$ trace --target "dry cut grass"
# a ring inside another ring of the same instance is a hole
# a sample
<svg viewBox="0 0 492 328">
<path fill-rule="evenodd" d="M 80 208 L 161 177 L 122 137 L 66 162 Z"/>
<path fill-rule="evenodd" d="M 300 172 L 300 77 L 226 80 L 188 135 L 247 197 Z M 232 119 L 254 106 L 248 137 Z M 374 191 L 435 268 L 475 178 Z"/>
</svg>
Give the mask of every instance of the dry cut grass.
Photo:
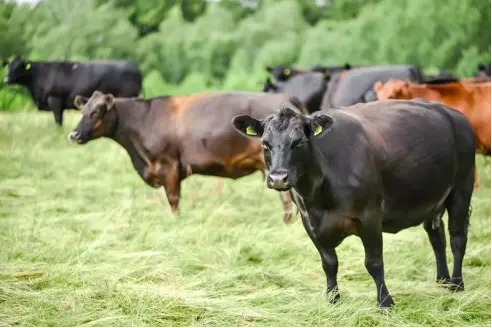
<svg viewBox="0 0 492 328">
<path fill-rule="evenodd" d="M 383 314 L 376 309 L 376 289 L 364 266 L 362 245 L 357 237 L 349 237 L 339 248 L 339 284 L 343 299 L 336 305 L 327 304 L 324 297 L 325 279 L 318 253 L 307 236 L 299 220 L 292 226 L 283 225 L 281 206 L 277 193 L 266 188 L 259 173 L 235 181 L 225 180 L 223 192 L 217 196 L 214 191 L 216 178 L 192 176 L 183 183 L 182 216 L 173 217 L 162 191 L 146 186 L 133 169 L 126 151 L 110 140 L 97 140 L 82 147 L 68 143 L 66 136 L 78 119 L 79 113 L 67 114 L 65 127 L 60 130 L 55 127 L 51 113 L 30 112 L 0 115 L 0 326 L 163 326 L 487 326 L 491 325 L 490 161 L 478 155 L 481 185 L 473 197 L 473 212 L 464 269 L 466 292 L 454 294 L 435 285 L 435 259 L 425 231 L 420 227 L 409 229 L 396 235 L 384 234 L 384 246 L 387 283 L 397 305 L 393 311 Z M 448 248 L 448 264 L 452 254 Z"/>
</svg>

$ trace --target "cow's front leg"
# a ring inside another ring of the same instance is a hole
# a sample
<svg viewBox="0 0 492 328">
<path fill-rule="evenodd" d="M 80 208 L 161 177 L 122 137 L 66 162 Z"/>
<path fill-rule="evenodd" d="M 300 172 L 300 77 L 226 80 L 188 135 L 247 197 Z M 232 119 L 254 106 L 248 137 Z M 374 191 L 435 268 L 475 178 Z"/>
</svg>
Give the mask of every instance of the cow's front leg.
<svg viewBox="0 0 492 328">
<path fill-rule="evenodd" d="M 365 254 L 365 265 L 367 270 L 372 277 L 376 285 L 377 291 L 377 300 L 380 307 L 385 308 L 391 307 L 394 303 L 392 298 L 386 286 L 384 274 L 383 249 L 383 244 L 382 227 L 379 219 L 375 222 L 369 219 L 361 225 L 360 233 L 360 237 L 363 243 Z"/>
<path fill-rule="evenodd" d="M 164 167 L 161 174 L 161 180 L 167 196 L 168 201 L 171 207 L 172 212 L 176 215 L 179 211 L 180 189 L 181 176 L 180 178 L 179 162 L 176 162 L 171 164 Z"/>
<path fill-rule="evenodd" d="M 338 260 L 335 248 L 337 246 L 343 241 L 344 235 L 338 227 L 338 216 L 334 215 L 324 215 L 320 213 L 319 218 L 314 217 L 316 212 L 308 214 L 311 217 L 306 217 L 302 214 L 302 221 L 307 233 L 318 250 L 320 255 L 327 282 L 327 296 L 331 304 L 332 303 L 336 303 L 340 298 L 340 296 L 337 282 L 338 264 Z"/>
<path fill-rule="evenodd" d="M 60 98 L 50 96 L 49 98 L 48 96 L 48 104 L 49 108 L 53 111 L 56 124 L 60 126 L 62 126 L 63 122 L 63 111 L 64 111 L 62 102 Z"/>
</svg>

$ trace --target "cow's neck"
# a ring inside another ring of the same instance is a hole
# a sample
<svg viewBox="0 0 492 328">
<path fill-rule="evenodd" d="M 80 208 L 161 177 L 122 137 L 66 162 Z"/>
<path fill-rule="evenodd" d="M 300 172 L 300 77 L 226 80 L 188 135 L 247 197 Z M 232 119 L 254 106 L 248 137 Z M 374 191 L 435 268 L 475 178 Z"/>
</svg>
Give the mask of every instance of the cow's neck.
<svg viewBox="0 0 492 328">
<path fill-rule="evenodd" d="M 321 191 L 323 184 L 323 170 L 319 164 L 320 160 L 319 156 L 323 156 L 315 149 L 313 149 L 312 154 L 312 160 L 306 172 L 299 180 L 295 189 L 296 193 L 303 199 L 308 202 L 315 199 Z"/>
<path fill-rule="evenodd" d="M 134 167 L 142 178 L 146 181 L 148 168 L 152 166 L 152 162 L 156 155 L 152 153 L 152 150 L 145 147 L 145 141 L 141 131 L 147 127 L 148 127 L 149 113 L 150 109 L 142 106 L 135 108 L 132 106 L 128 106 L 128 103 L 123 102 L 121 103 L 116 103 L 114 108 L 112 110 L 113 119 L 116 120 L 113 132 L 111 138 L 121 145 L 128 153 Z"/>
</svg>

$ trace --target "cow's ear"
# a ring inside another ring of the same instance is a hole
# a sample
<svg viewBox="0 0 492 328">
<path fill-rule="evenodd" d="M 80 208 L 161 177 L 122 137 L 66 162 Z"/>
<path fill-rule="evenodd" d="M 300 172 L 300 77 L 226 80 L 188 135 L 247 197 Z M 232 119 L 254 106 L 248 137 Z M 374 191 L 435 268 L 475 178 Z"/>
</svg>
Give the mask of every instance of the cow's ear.
<svg viewBox="0 0 492 328">
<path fill-rule="evenodd" d="M 344 67 L 346 70 L 350 70 L 352 68 L 351 64 L 347 63 L 345 63 Z"/>
<path fill-rule="evenodd" d="M 87 103 L 88 99 L 88 98 L 83 96 L 77 95 L 75 98 L 74 103 L 75 107 L 80 110 L 80 108 L 81 110 L 86 103 Z"/>
<path fill-rule="evenodd" d="M 114 105 L 114 97 L 113 95 L 109 93 L 110 94 L 105 94 L 104 97 L 105 102 L 107 109 L 108 110 L 112 109 Z"/>
<path fill-rule="evenodd" d="M 25 66 L 25 70 L 28 71 L 32 68 L 32 66 L 31 62 L 26 62 Z"/>
<path fill-rule="evenodd" d="M 262 121 L 253 118 L 247 115 L 241 115 L 233 117 L 232 124 L 236 130 L 248 136 L 260 138 L 263 133 L 263 126 Z"/>
<path fill-rule="evenodd" d="M 317 115 L 312 118 L 309 122 L 309 129 L 311 136 L 317 137 L 321 135 L 325 132 L 331 129 L 334 122 L 334 120 L 331 116 L 320 114 L 322 115 Z"/>
</svg>

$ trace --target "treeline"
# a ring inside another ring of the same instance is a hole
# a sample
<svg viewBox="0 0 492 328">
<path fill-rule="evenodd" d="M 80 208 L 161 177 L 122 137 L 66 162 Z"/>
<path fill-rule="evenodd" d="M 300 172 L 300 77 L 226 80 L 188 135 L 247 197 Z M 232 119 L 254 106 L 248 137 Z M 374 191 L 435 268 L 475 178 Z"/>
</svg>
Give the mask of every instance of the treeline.
<svg viewBox="0 0 492 328">
<path fill-rule="evenodd" d="M 144 90 L 146 96 L 158 94 L 188 92 L 210 89 L 233 89 L 260 90 L 266 75 L 265 66 L 282 64 L 306 67 L 317 64 L 391 64 L 406 63 L 419 64 L 426 71 L 447 70 L 461 76 L 473 75 L 478 63 L 490 61 L 491 19 L 490 0 L 248 0 L 201 1 L 195 0 L 43 0 L 35 6 L 0 0 L 0 57 L 5 59 L 19 53 L 32 60 L 51 60 L 70 59 L 77 60 L 110 58 L 133 60 L 139 64 L 145 75 Z M 15 100 L 8 104 L 3 102 L 0 107 L 15 106 Z M 0 99 L 12 92 L 2 89 Z"/>
</svg>

